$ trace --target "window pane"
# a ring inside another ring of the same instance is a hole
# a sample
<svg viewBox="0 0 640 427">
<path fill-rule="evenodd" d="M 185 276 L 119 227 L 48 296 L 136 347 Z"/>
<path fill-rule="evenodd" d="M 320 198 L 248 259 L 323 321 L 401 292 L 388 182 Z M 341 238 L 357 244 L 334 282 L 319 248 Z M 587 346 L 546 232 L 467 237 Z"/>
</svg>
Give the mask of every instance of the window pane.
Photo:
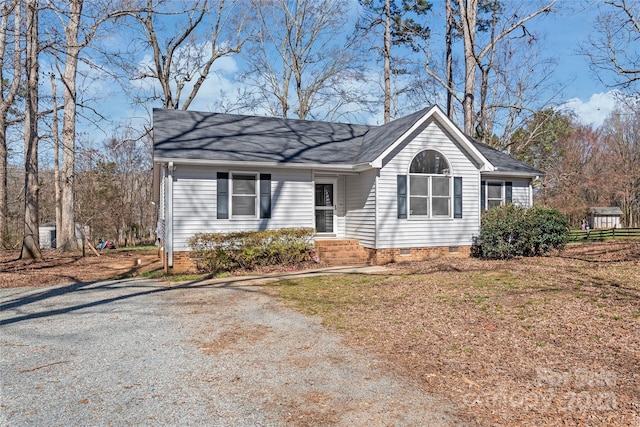
<svg viewBox="0 0 640 427">
<path fill-rule="evenodd" d="M 428 216 L 429 212 L 429 199 L 425 197 L 410 197 L 410 215 L 417 216 Z"/>
<path fill-rule="evenodd" d="M 502 184 L 500 183 L 488 183 L 487 194 L 488 198 L 493 199 L 501 199 L 502 197 Z"/>
<path fill-rule="evenodd" d="M 410 173 L 437 174 L 449 174 L 449 165 L 445 158 L 438 152 L 431 150 L 426 150 L 417 154 L 412 161 L 410 168 Z"/>
<path fill-rule="evenodd" d="M 315 206 L 333 206 L 333 184 L 315 184 Z"/>
<path fill-rule="evenodd" d="M 450 196 L 450 177 L 432 177 L 433 193 L 434 196 Z"/>
<path fill-rule="evenodd" d="M 233 195 L 232 198 L 232 216 L 255 216 L 256 212 L 256 200 L 255 196 L 237 196 Z"/>
<path fill-rule="evenodd" d="M 429 177 L 414 176 L 410 176 L 410 194 L 413 196 L 417 195 L 424 196 L 429 195 Z"/>
<path fill-rule="evenodd" d="M 490 209 L 494 207 L 500 206 L 501 204 L 501 200 L 488 200 L 488 208 Z"/>
<path fill-rule="evenodd" d="M 433 216 L 450 216 L 450 198 L 433 198 L 432 202 L 433 204 Z"/>
<path fill-rule="evenodd" d="M 233 194 L 237 194 L 256 195 L 256 175 L 243 175 L 235 174 L 232 176 L 233 190 Z"/>
<path fill-rule="evenodd" d="M 333 210 L 315 210 L 316 226 L 316 231 L 320 233 L 333 233 Z"/>
</svg>

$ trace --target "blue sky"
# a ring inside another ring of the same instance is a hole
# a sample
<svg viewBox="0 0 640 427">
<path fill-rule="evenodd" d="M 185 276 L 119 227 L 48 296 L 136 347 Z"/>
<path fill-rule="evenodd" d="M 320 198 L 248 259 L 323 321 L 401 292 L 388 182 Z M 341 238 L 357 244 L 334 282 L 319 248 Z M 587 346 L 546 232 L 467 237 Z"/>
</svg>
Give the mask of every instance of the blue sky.
<svg viewBox="0 0 640 427">
<path fill-rule="evenodd" d="M 544 48 L 544 53 L 556 58 L 558 66 L 554 76 L 562 86 L 559 101 L 564 101 L 564 107 L 573 109 L 583 122 L 599 126 L 612 109 L 614 104 L 612 94 L 593 74 L 589 68 L 586 58 L 577 52 L 578 44 L 586 42 L 592 23 L 596 16 L 600 2 L 587 0 L 581 1 L 559 0 L 556 6 L 561 12 L 534 19 L 527 24 L 528 29 L 540 36 L 539 42 Z M 215 71 L 202 88 L 190 109 L 209 111 L 215 110 L 215 105 L 220 89 L 232 94 L 243 85 L 234 79 L 241 67 L 241 62 L 237 56 L 219 60 L 214 66 Z M 102 104 L 101 111 L 113 119 L 114 125 L 129 122 L 139 125 L 148 121 L 148 112 L 141 108 L 132 106 L 130 101 L 112 85 L 102 81 L 93 84 L 91 90 L 99 94 L 110 93 L 108 101 Z M 443 19 L 443 0 L 433 0 L 435 20 Z M 105 123 L 105 130 L 113 127 Z M 377 118 L 373 118 L 368 122 L 376 122 Z"/>
</svg>

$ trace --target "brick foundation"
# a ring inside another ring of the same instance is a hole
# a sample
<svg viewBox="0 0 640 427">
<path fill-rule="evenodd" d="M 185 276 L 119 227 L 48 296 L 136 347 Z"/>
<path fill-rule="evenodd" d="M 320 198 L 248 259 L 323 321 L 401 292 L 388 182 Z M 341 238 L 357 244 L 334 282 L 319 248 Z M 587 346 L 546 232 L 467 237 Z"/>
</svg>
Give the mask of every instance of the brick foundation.
<svg viewBox="0 0 640 427">
<path fill-rule="evenodd" d="M 433 247 L 411 248 L 373 249 L 365 248 L 369 253 L 370 263 L 374 265 L 382 265 L 394 262 L 411 261 L 419 261 L 452 256 L 461 257 L 469 257 L 471 252 L 471 246 L 456 246 L 454 247 Z"/>
<path fill-rule="evenodd" d="M 372 263 L 372 255 L 367 249 L 360 245 L 359 240 L 355 239 L 319 239 L 315 241 L 315 249 L 320 261 L 331 266 L 350 265 L 363 265 Z"/>
<path fill-rule="evenodd" d="M 363 247 L 357 239 L 320 239 L 315 241 L 315 249 L 320 261 L 331 266 L 356 265 L 382 265 L 394 262 L 427 260 L 451 256 L 470 257 L 471 246 L 443 247 L 404 248 L 382 249 L 372 249 Z M 168 273 L 176 273 L 195 272 L 195 263 L 190 257 L 190 252 L 173 252 L 173 267 L 169 268 L 167 264 L 167 253 L 161 251 L 164 270 Z"/>
<path fill-rule="evenodd" d="M 194 272 L 196 271 L 196 265 L 194 261 L 190 258 L 190 252 L 186 251 L 182 252 L 173 252 L 173 266 L 171 269 L 168 265 L 167 258 L 168 258 L 166 253 L 163 253 L 163 260 L 164 272 L 172 274 Z"/>
</svg>

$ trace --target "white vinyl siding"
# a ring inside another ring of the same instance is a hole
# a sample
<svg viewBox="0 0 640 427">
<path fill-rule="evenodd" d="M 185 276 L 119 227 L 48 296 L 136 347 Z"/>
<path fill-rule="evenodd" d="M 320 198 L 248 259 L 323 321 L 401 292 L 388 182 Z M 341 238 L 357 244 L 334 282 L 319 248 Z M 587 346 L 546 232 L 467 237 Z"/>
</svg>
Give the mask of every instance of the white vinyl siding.
<svg viewBox="0 0 640 427">
<path fill-rule="evenodd" d="M 479 233 L 479 195 L 480 173 L 474 164 L 439 126 L 430 120 L 423 129 L 415 137 L 388 159 L 380 172 L 378 194 L 378 212 L 379 216 L 378 233 L 378 248 L 401 248 L 470 245 L 474 236 Z M 447 158 L 451 169 L 450 173 L 452 177 L 462 177 L 462 218 L 443 217 L 397 219 L 397 175 L 408 175 L 410 163 L 416 154 L 427 149 L 437 150 Z"/>
<path fill-rule="evenodd" d="M 511 179 L 512 185 L 512 203 L 519 206 L 530 207 L 531 193 L 530 181 L 526 180 L 519 180 Z"/>
<path fill-rule="evenodd" d="M 361 173 L 356 176 L 349 175 L 345 177 L 346 203 L 346 214 L 345 237 L 350 238 L 359 239 L 361 244 L 366 247 L 375 248 L 376 223 L 375 198 L 375 190 L 376 170 L 370 170 Z"/>
<path fill-rule="evenodd" d="M 298 170 L 265 169 L 258 172 L 271 174 L 271 219 L 246 218 L 216 219 L 217 198 L 217 172 L 230 172 L 212 167 L 177 165 L 174 174 L 173 196 L 174 204 L 173 215 L 174 251 L 189 251 L 188 239 L 198 232 L 221 232 L 244 231 L 298 227 L 313 227 L 313 185 L 310 171 Z M 241 173 L 244 171 L 234 169 L 232 173 Z M 245 172 L 257 172 L 253 170 Z"/>
</svg>

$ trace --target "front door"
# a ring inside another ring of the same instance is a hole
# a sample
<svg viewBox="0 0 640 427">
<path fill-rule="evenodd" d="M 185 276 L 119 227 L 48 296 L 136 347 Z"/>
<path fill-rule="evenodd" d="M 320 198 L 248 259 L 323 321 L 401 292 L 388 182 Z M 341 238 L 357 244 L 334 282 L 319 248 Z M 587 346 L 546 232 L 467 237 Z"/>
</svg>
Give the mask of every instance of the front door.
<svg viewBox="0 0 640 427">
<path fill-rule="evenodd" d="M 334 233 L 335 227 L 335 182 L 316 182 L 315 187 L 315 221 L 317 233 Z"/>
</svg>

